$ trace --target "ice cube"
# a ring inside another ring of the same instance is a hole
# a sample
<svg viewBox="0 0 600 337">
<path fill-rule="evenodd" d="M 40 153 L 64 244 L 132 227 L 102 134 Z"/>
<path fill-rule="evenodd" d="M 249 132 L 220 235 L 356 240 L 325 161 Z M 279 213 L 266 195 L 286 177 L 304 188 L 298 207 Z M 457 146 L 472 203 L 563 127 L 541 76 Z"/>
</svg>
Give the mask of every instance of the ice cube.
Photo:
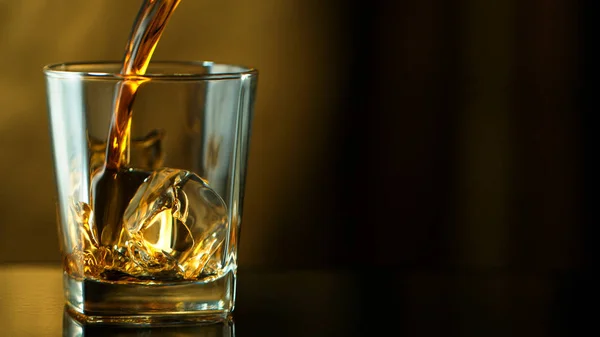
<svg viewBox="0 0 600 337">
<path fill-rule="evenodd" d="M 228 223 L 226 205 L 220 196 L 208 186 L 204 180 L 192 172 L 168 168 L 163 168 L 152 173 L 138 189 L 124 212 L 123 221 L 127 249 L 132 260 L 148 272 L 155 273 L 176 270 L 184 279 L 196 279 L 204 274 L 204 267 L 217 250 L 221 249 L 226 236 Z"/>
<path fill-rule="evenodd" d="M 70 240 L 74 243 L 74 247 L 80 250 L 88 250 L 99 245 L 97 235 L 93 226 L 93 212 L 89 204 L 71 199 L 69 207 L 69 228 L 68 232 L 74 237 Z"/>
<path fill-rule="evenodd" d="M 95 258 L 93 253 L 96 249 L 98 242 L 92 227 L 93 213 L 90 206 L 86 203 L 77 201 L 72 198 L 69 203 L 68 224 L 67 233 L 70 244 L 72 248 L 70 254 L 65 255 L 63 263 L 68 274 L 80 279 L 86 273 L 90 272 L 90 265 L 95 265 Z"/>
<path fill-rule="evenodd" d="M 149 276 L 147 272 L 128 257 L 118 250 L 115 250 L 113 246 L 104 246 L 100 245 L 94 223 L 94 219 L 93 212 L 89 204 L 71 199 L 69 207 L 69 225 L 68 232 L 70 239 L 74 244 L 72 249 L 69 253 L 65 254 L 63 262 L 66 272 L 72 277 L 79 279 L 85 277 L 100 279 L 114 279 L 105 276 L 117 272 L 128 275 L 145 276 Z"/>
</svg>

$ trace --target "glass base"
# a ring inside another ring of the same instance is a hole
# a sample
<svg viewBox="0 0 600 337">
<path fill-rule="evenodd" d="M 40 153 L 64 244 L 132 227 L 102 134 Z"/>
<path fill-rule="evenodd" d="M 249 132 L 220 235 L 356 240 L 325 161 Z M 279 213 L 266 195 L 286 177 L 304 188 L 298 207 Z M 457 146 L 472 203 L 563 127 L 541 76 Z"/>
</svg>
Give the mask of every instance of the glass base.
<svg viewBox="0 0 600 337">
<path fill-rule="evenodd" d="M 63 283 L 68 313 L 82 323 L 149 324 L 180 324 L 184 322 L 212 322 L 226 320 L 233 310 L 235 291 L 235 273 L 231 271 L 220 278 L 206 283 L 192 282 L 148 285 L 101 282 L 94 280 L 76 280 L 65 274 Z"/>
<path fill-rule="evenodd" d="M 217 322 L 189 322 L 179 323 L 175 325 L 164 325 L 158 324 L 146 325 L 100 324 L 88 324 L 80 322 L 72 312 L 65 310 L 63 317 L 63 337 L 100 336 L 139 337 L 139 336 L 172 337 L 234 337 L 235 333 L 233 319 L 228 319 Z"/>
</svg>

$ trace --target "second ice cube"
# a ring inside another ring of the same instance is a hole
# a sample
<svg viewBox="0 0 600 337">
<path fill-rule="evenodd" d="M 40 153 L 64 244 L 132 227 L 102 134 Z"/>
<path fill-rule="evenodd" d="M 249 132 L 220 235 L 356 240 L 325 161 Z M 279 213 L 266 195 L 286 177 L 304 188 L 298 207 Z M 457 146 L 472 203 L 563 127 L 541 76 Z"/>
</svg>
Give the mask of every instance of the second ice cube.
<svg viewBox="0 0 600 337">
<path fill-rule="evenodd" d="M 208 186 L 204 180 L 192 172 L 168 168 L 164 168 L 152 173 L 138 189 L 124 213 L 124 232 L 130 257 L 146 271 L 155 272 L 179 269 L 180 275 L 187 279 L 199 278 L 205 265 L 217 249 L 221 249 L 226 236 L 228 223 L 226 205 L 220 196 Z"/>
</svg>

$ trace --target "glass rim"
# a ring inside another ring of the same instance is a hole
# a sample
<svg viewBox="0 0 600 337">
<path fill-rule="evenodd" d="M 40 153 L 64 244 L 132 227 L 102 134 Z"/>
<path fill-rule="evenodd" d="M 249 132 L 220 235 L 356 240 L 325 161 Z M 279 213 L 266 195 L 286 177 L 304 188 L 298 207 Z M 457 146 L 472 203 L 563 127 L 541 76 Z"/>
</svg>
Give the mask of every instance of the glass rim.
<svg viewBox="0 0 600 337">
<path fill-rule="evenodd" d="M 256 77 L 258 74 L 258 70 L 254 68 L 231 64 L 217 63 L 210 61 L 152 61 L 149 65 L 174 65 L 199 67 L 216 66 L 224 66 L 237 68 L 241 71 L 213 73 L 184 72 L 180 73 L 175 72 L 171 73 L 153 73 L 142 75 L 125 75 L 113 72 L 99 71 L 88 71 L 61 69 L 67 67 L 81 67 L 106 66 L 115 65 L 119 70 L 122 65 L 122 61 L 76 61 L 72 62 L 66 62 L 49 64 L 43 67 L 43 71 L 46 76 L 58 78 L 94 79 L 103 80 L 123 80 L 128 78 L 145 79 L 156 81 L 168 81 L 195 80 L 199 81 L 206 80 L 216 80 L 239 79 L 246 77 Z"/>
</svg>

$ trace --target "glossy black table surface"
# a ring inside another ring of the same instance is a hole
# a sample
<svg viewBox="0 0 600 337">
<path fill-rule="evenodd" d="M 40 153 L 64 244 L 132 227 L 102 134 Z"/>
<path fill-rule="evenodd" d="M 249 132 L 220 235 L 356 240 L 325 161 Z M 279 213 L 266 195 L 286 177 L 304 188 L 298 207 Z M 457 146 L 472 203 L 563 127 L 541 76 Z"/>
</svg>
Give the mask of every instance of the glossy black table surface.
<svg viewBox="0 0 600 337">
<path fill-rule="evenodd" d="M 175 328 L 150 328 L 128 329 L 78 325 L 63 314 L 62 277 L 59 266 L 15 265 L 0 265 L 0 336 L 238 336 L 426 336 L 573 336 L 588 323 L 595 321 L 596 306 L 586 308 L 582 305 L 591 300 L 586 292 L 592 281 L 576 273 L 542 273 L 495 271 L 394 271 L 382 270 L 380 274 L 339 270 L 239 271 L 237 305 L 232 322 L 216 326 L 190 326 Z"/>
</svg>

